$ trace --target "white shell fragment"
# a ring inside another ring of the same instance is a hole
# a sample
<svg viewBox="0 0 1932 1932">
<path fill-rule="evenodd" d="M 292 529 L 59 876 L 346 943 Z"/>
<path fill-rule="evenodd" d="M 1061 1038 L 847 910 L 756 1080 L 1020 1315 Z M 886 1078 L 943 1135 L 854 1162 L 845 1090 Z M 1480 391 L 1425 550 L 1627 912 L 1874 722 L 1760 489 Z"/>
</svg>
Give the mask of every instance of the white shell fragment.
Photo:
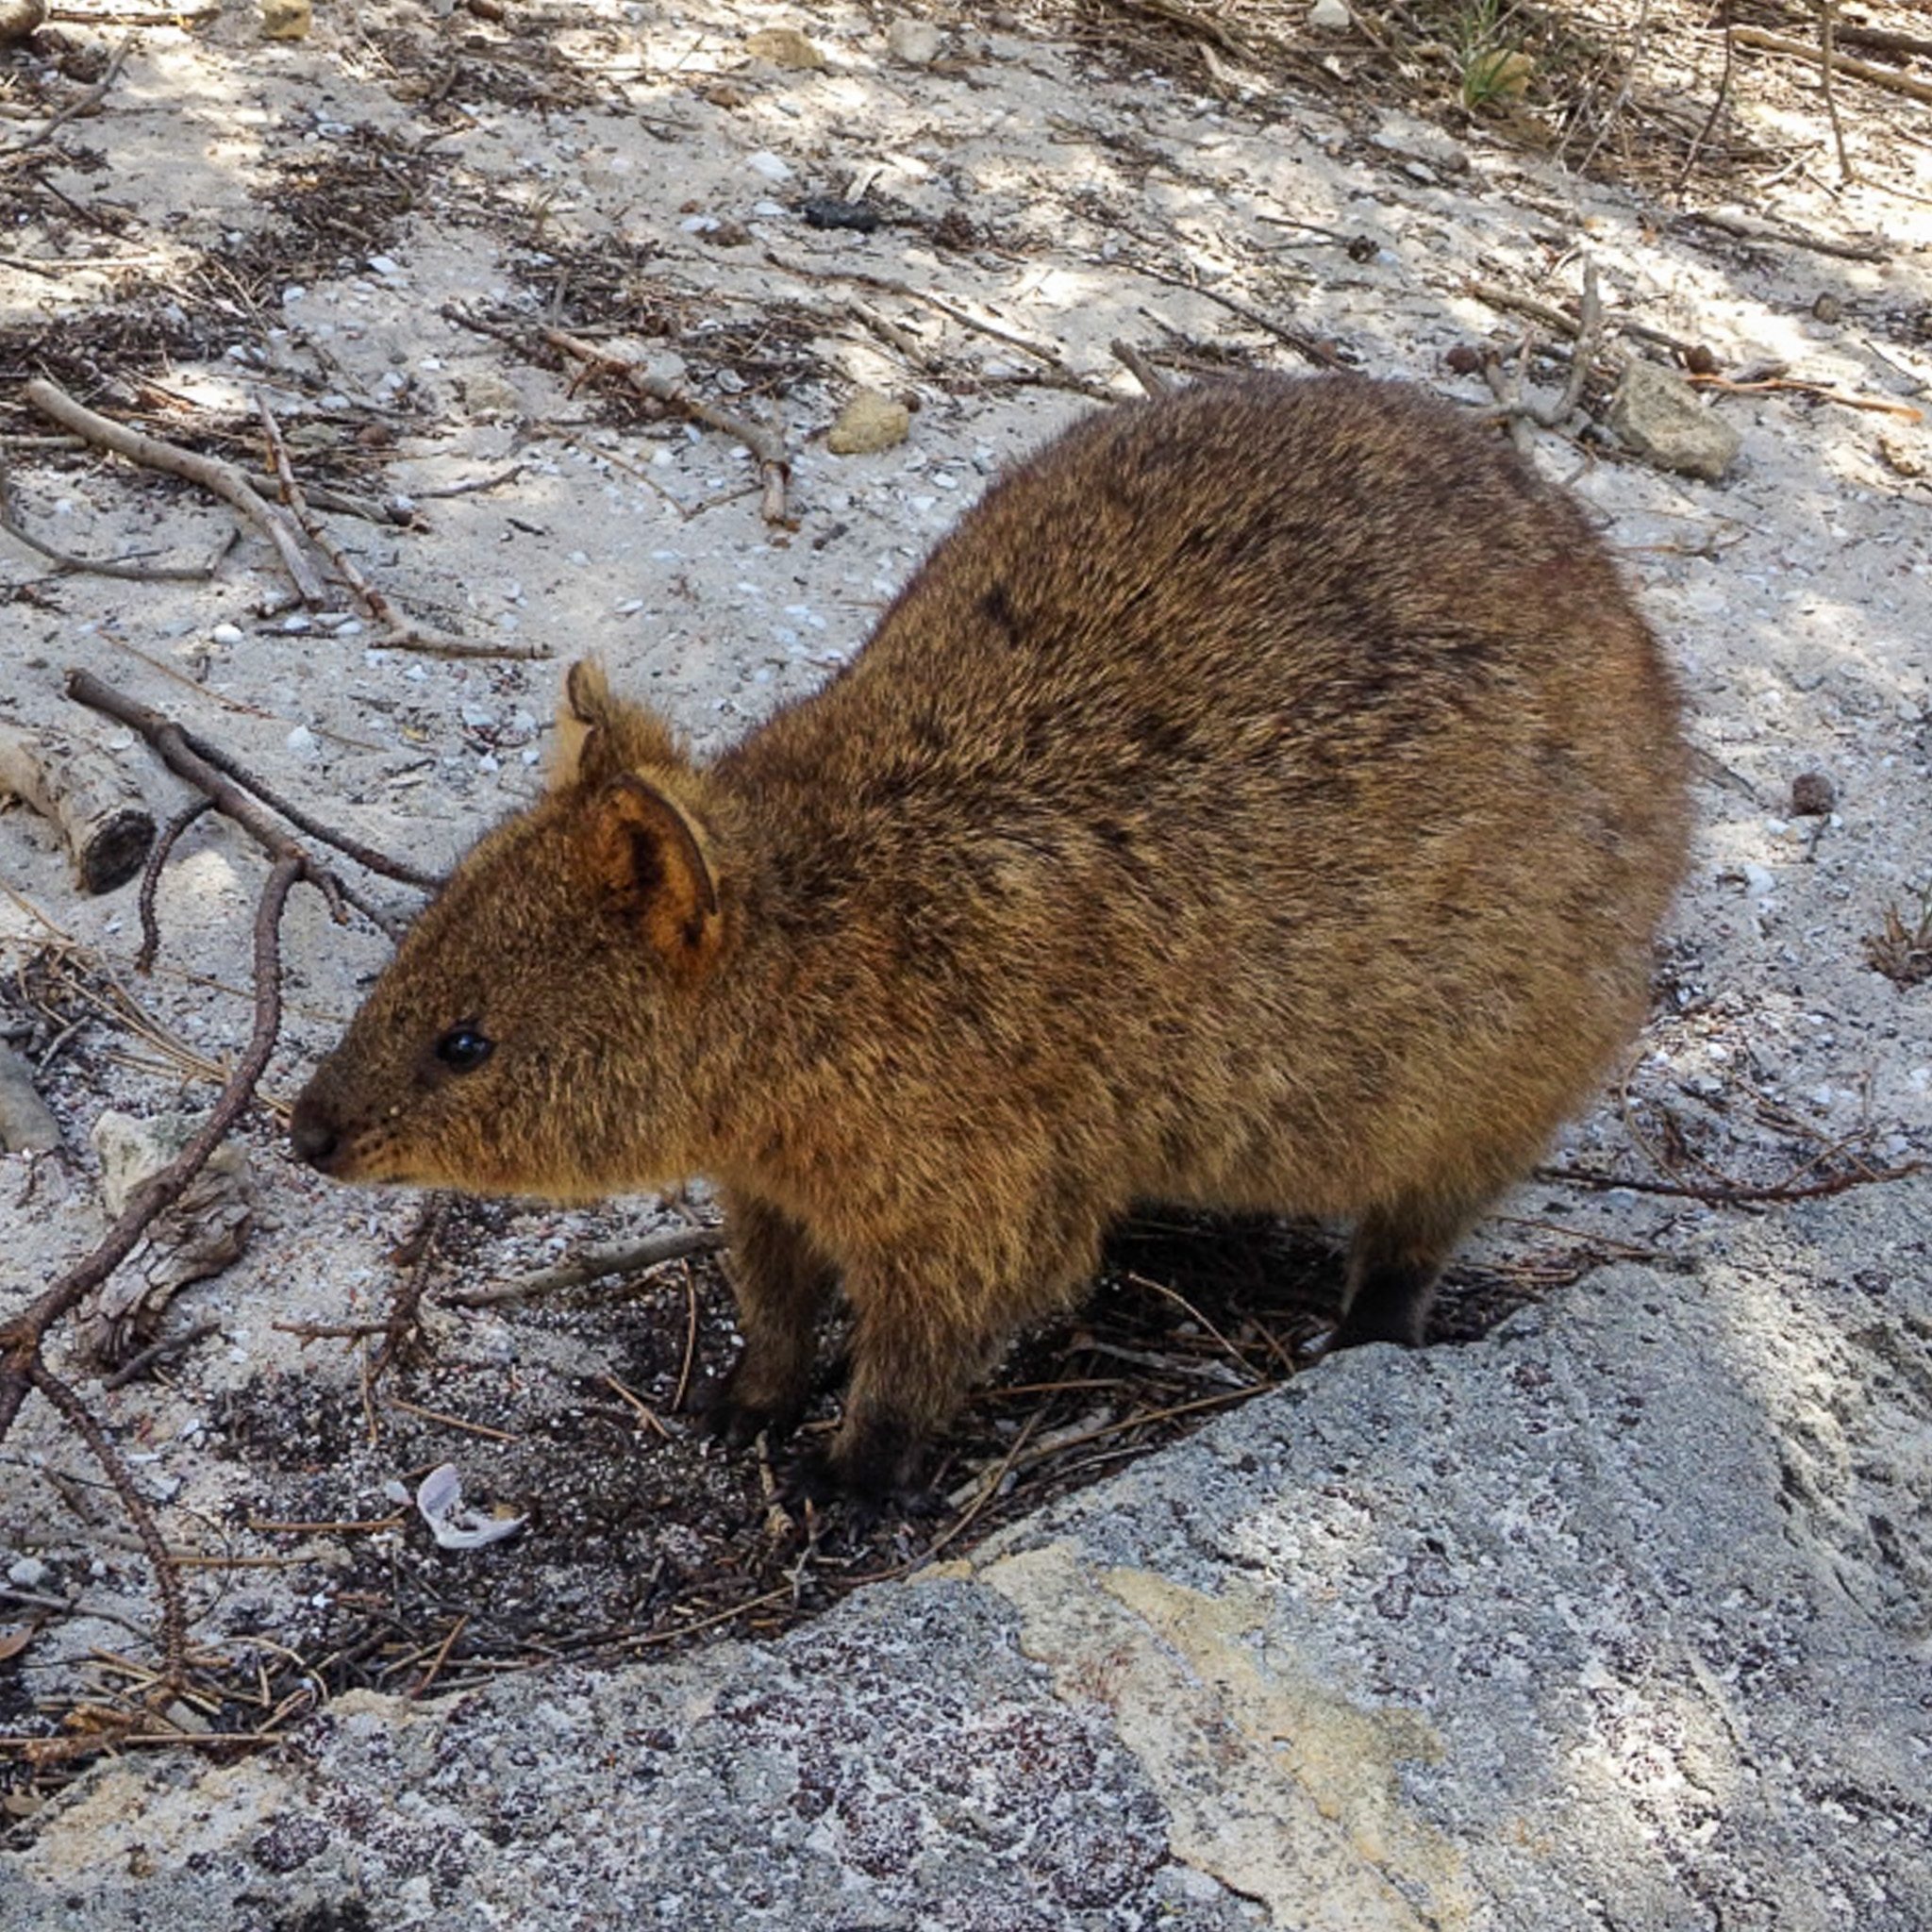
<svg viewBox="0 0 1932 1932">
<path fill-rule="evenodd" d="M 476 1548 L 506 1539 L 520 1530 L 527 1520 L 526 1515 L 483 1514 L 466 1507 L 462 1499 L 460 1475 L 454 1465 L 445 1463 L 431 1471 L 417 1487 L 415 1503 L 440 1547 L 454 1549 Z"/>
</svg>

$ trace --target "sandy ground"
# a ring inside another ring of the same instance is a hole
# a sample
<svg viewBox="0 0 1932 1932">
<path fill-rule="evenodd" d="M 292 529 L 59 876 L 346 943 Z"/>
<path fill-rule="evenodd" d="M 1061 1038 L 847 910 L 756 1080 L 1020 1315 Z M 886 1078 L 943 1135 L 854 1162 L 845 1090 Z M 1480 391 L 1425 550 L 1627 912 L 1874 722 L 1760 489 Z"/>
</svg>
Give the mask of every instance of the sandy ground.
<svg viewBox="0 0 1932 1932">
<path fill-rule="evenodd" d="M 97 114 L 60 129 L 56 163 L 3 160 L 76 86 L 15 54 L 0 180 L 29 181 L 0 252 L 0 379 L 9 437 L 46 437 L 17 385 L 41 370 L 103 412 L 253 462 L 259 391 L 304 476 L 402 507 L 391 520 L 325 519 L 366 576 L 416 623 L 557 658 L 456 659 L 385 647 L 368 611 L 296 609 L 270 545 L 247 530 L 205 582 L 126 582 L 66 574 L 0 535 L 0 718 L 83 734 L 120 752 L 161 817 L 191 797 L 133 738 L 62 695 L 75 665 L 176 717 L 344 831 L 434 867 L 532 791 L 563 660 L 591 649 L 710 748 L 819 680 L 999 465 L 1135 382 L 1109 347 L 1123 339 L 1184 377 L 1233 363 L 1305 369 L 1303 343 L 1478 404 L 1490 393 L 1453 350 L 1518 351 L 1525 319 L 1493 293 L 1574 304 L 1588 252 L 1611 321 L 1586 405 L 1599 418 L 1621 360 L 1697 343 L 1732 377 L 1770 362 L 1812 387 L 1713 393 L 1743 447 L 1721 484 L 1663 474 L 1591 435 L 1537 434 L 1536 458 L 1601 516 L 1683 674 L 1701 760 L 1697 852 L 1628 1086 L 1578 1125 L 1555 1159 L 1670 1184 L 1809 1185 L 1932 1156 L 1932 992 L 1875 971 L 1867 942 L 1932 887 L 1932 435 L 1909 411 L 1932 383 L 1932 142 L 1895 136 L 1906 104 L 1840 87 L 1859 182 L 1840 187 L 1814 94 L 1769 81 L 1724 124 L 1760 161 L 1716 172 L 1682 204 L 1571 173 L 1485 125 L 1405 108 L 1352 42 L 1291 75 L 1217 57 L 1219 92 L 1031 14 L 942 17 L 936 62 L 894 58 L 882 13 L 850 6 L 779 10 L 714 4 L 594 6 L 507 25 L 402 5 L 323 11 L 308 40 L 265 44 L 248 9 L 142 31 Z M 508 1442 L 365 1399 L 358 1354 L 288 1330 L 379 1315 L 417 1202 L 332 1190 L 285 1158 L 270 1108 L 243 1126 L 255 1230 L 240 1260 L 177 1297 L 162 1326 L 221 1325 L 159 1378 L 104 1392 L 67 1326 L 49 1352 L 124 1446 L 174 1545 L 254 1564 L 189 1573 L 196 1644 L 245 1674 L 267 1648 L 340 1662 L 351 1626 L 411 1657 L 473 1614 L 510 1650 L 649 1622 L 760 1498 L 755 1473 L 639 1431 L 603 1374 L 663 1407 L 691 1364 L 682 1276 L 624 1305 L 433 1315 L 436 1363 L 405 1385 L 418 1407 L 508 1428 Z M 0 1310 L 16 1308 L 99 1238 L 97 1117 L 204 1108 L 247 1032 L 250 926 L 265 864 L 233 826 L 203 820 L 160 881 L 158 969 L 137 978 L 134 888 L 82 897 L 45 822 L 0 811 L 0 1008 L 67 1137 L 66 1158 L 0 1158 Z M 89 1654 L 153 1655 L 145 1565 L 84 1445 L 34 1401 L 0 1450 L 0 1629 L 29 1638 L 0 1667 L 1 1730 L 27 1732 L 135 1682 Z M 221 552 L 236 518 L 199 490 L 92 454 L 28 440 L 8 443 L 14 516 L 64 552 L 185 564 Z M 1474 1257 L 1522 1270 L 1629 1249 L 1667 1256 L 1706 1218 L 1781 1209 L 1540 1182 L 1482 1234 Z M 262 1091 L 284 1103 L 351 1009 L 388 942 L 298 892 L 283 930 L 285 1027 Z M 787 525 L 765 521 L 754 459 L 733 437 L 573 383 L 539 333 L 558 322 L 779 430 L 791 459 Z M 520 1542 L 440 1566 L 421 1530 L 271 1533 L 250 1522 L 375 1522 L 396 1509 L 385 1488 L 442 1459 L 540 1522 Z M 446 1277 L 487 1286 L 597 1237 L 678 1224 L 651 1203 L 591 1215 L 501 1209 L 464 1219 L 444 1255 Z M 874 455 L 833 456 L 824 432 L 860 385 L 916 404 L 907 441 Z M 750 30 L 799 26 L 825 64 L 793 69 L 746 52 Z M 869 201 L 885 219 L 872 233 L 810 225 L 811 196 Z M 1829 779 L 1829 815 L 1794 814 L 1793 779 Z M 286 1678 L 299 1699 L 352 1679 L 345 1664 Z M 723 1358 L 713 1279 L 698 1356 Z M 100 1004 L 111 979 L 138 1000 L 143 1025 Z M 267 1713 L 231 1702 L 199 1721 L 245 1727 Z M 1539 355 L 1529 388 L 1553 398 L 1563 368 Z"/>
</svg>

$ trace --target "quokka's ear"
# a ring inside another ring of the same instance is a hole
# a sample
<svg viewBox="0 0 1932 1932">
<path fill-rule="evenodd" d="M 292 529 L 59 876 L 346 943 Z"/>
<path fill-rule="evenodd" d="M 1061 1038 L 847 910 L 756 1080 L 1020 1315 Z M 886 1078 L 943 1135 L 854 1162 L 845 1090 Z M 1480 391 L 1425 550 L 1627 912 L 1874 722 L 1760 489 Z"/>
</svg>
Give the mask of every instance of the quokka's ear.
<svg viewBox="0 0 1932 1932">
<path fill-rule="evenodd" d="M 675 766 L 683 762 L 674 733 L 666 723 L 647 708 L 620 700 L 611 693 L 602 664 L 588 658 L 570 666 L 559 701 L 556 733 L 548 765 L 548 783 L 558 789 L 575 784 L 598 785 L 640 765 Z"/>
<path fill-rule="evenodd" d="M 719 899 L 702 829 L 684 808 L 637 773 L 623 773 L 604 785 L 589 804 L 585 830 L 586 849 L 598 889 L 637 917 L 652 948 L 678 977 L 693 977 L 709 966 L 723 936 Z"/>
</svg>

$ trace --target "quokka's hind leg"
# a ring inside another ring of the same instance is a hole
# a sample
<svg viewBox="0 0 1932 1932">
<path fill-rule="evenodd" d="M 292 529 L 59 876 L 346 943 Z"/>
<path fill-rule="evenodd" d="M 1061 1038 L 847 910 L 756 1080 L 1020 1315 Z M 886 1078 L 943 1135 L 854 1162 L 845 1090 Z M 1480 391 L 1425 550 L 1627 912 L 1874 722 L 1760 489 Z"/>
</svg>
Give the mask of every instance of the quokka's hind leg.
<svg viewBox="0 0 1932 1932">
<path fill-rule="evenodd" d="M 712 1432 L 741 1447 L 767 1427 L 781 1432 L 797 1420 L 809 1391 L 819 1321 L 838 1284 L 835 1271 L 813 1250 L 801 1226 L 765 1202 L 727 1193 L 724 1202 L 732 1279 L 743 1346 L 726 1374 L 700 1390 L 693 1399 Z"/>
<path fill-rule="evenodd" d="M 1415 1195 L 1370 1209 L 1357 1225 L 1350 1247 L 1341 1319 L 1329 1342 L 1331 1350 L 1382 1341 L 1418 1347 L 1424 1340 L 1427 1316 L 1441 1274 L 1456 1245 L 1488 1204 L 1457 1197 Z"/>
</svg>

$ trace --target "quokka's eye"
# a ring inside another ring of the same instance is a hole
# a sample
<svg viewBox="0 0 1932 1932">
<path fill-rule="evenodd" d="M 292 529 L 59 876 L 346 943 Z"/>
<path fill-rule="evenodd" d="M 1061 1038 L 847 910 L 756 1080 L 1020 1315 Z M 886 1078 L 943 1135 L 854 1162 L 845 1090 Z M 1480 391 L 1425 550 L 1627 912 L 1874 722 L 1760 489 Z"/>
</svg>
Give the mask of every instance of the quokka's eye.
<svg viewBox="0 0 1932 1932">
<path fill-rule="evenodd" d="M 437 1058 L 454 1072 L 460 1074 L 475 1070 L 489 1058 L 493 1049 L 493 1041 L 474 1023 L 464 1022 L 450 1029 L 439 1038 L 434 1048 Z"/>
</svg>

